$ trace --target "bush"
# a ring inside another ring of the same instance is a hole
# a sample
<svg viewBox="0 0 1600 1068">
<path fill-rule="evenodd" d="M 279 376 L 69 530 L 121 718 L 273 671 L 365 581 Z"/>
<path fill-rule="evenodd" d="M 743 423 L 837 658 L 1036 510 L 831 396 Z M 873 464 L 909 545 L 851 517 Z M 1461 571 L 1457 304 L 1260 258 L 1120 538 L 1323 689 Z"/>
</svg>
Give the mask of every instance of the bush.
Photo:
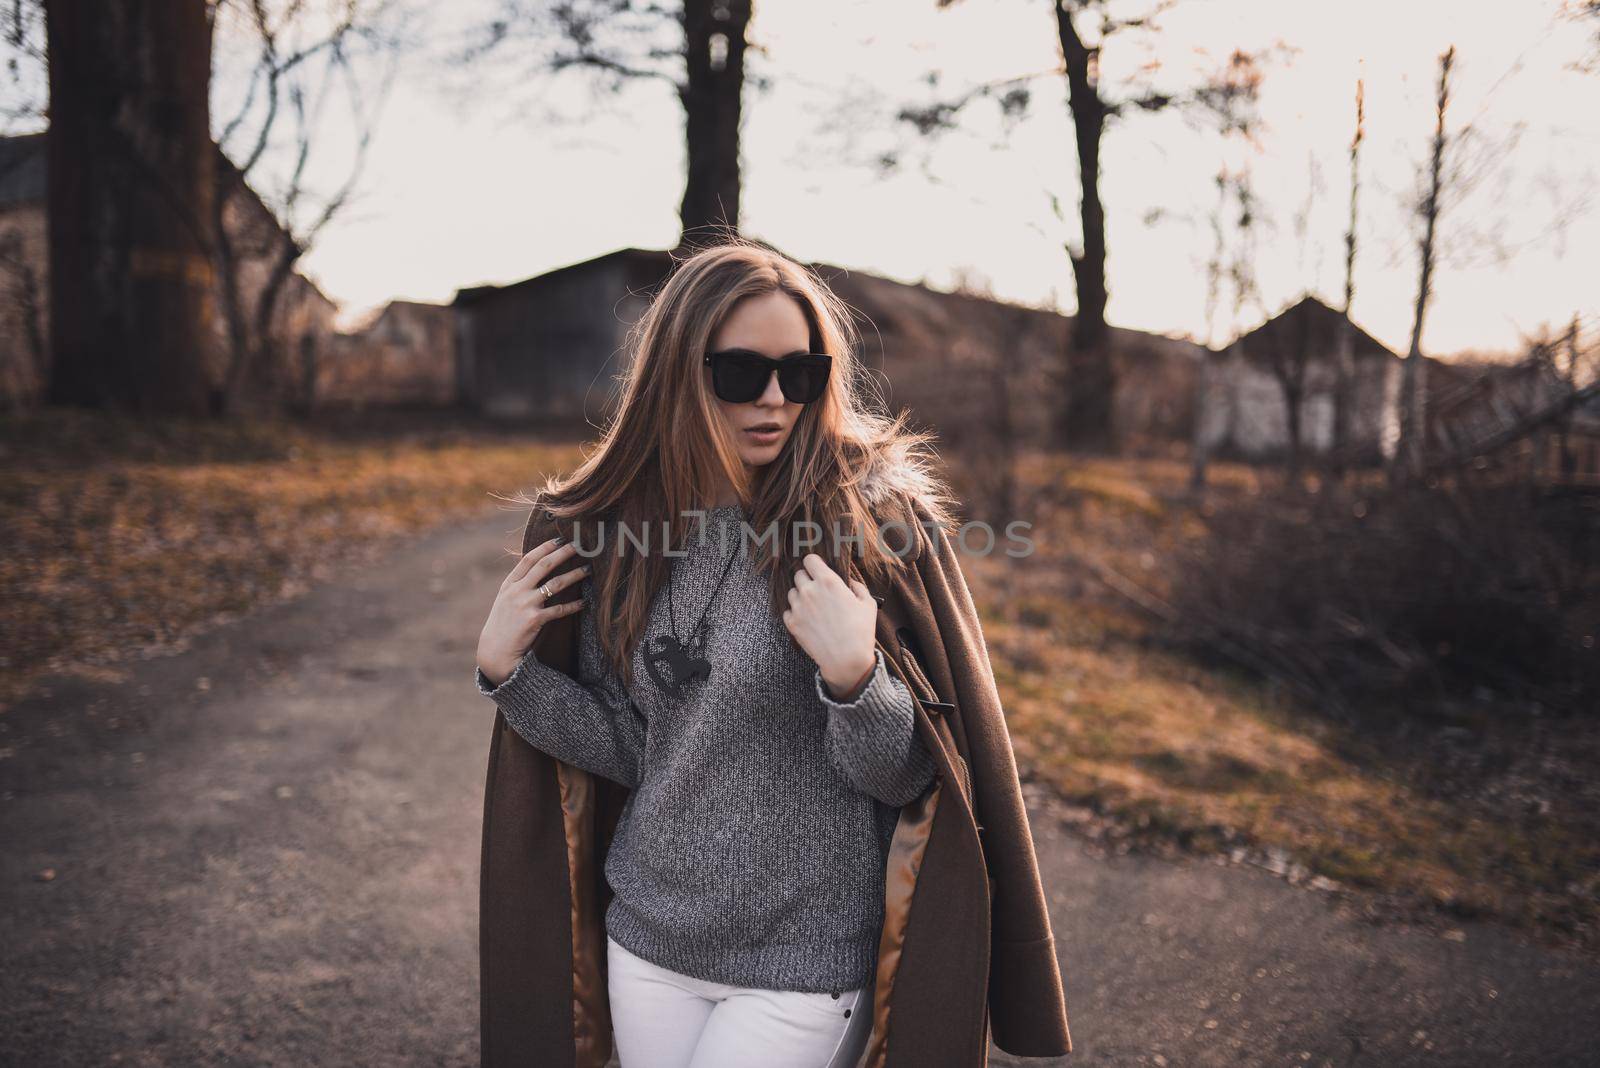
<svg viewBox="0 0 1600 1068">
<path fill-rule="evenodd" d="M 1397 488 L 1327 484 L 1314 491 L 1288 487 L 1217 506 L 1204 519 L 1204 533 L 1180 553 L 1173 581 L 1174 601 L 1192 636 L 1337 705 L 1371 694 L 1459 696 L 1486 688 L 1498 695 L 1586 712 L 1600 706 L 1600 493 L 1490 480 L 1470 474 Z"/>
</svg>

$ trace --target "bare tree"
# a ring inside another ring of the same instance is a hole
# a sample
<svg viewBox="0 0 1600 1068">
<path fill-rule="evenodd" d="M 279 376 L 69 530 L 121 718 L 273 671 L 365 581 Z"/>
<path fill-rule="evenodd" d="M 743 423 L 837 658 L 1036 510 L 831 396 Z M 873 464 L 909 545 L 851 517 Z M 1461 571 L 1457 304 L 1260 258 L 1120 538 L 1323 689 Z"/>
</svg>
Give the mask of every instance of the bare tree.
<svg viewBox="0 0 1600 1068">
<path fill-rule="evenodd" d="M 396 0 L 338 0 L 319 6 L 295 0 L 280 5 L 264 0 L 201 0 L 204 64 L 174 65 L 163 41 L 183 42 L 166 30 L 159 31 L 143 64 L 181 82 L 185 93 L 200 88 L 208 110 L 198 145 L 186 147 L 204 174 L 204 191 L 195 191 L 181 166 L 177 175 L 147 138 L 121 137 L 122 167 L 138 175 L 161 210 L 134 209 L 142 220 L 169 218 L 204 259 L 182 268 L 189 280 L 203 279 L 204 328 L 195 327 L 196 349 L 182 373 L 194 381 L 180 390 L 161 384 L 169 376 L 133 369 L 140 386 L 191 399 L 183 407 L 218 414 L 236 410 L 255 379 L 276 374 L 287 365 L 279 325 L 286 315 L 294 270 L 319 235 L 351 200 L 381 103 L 394 73 L 391 65 L 370 105 L 356 68 L 364 50 L 393 59 L 400 51 L 393 31 L 404 11 Z M 356 114 L 357 133 L 348 177 L 332 195 L 320 197 L 306 178 L 317 121 L 340 86 Z M 91 195 L 71 175 L 89 170 L 61 117 L 62 107 L 51 99 L 51 228 L 76 226 L 70 195 Z M 208 128 L 213 64 L 220 76 L 233 73 L 235 56 L 216 44 L 219 19 L 227 42 L 249 38 L 242 98 L 214 145 Z M 29 84 L 38 0 L 16 0 L 4 14 L 6 66 L 16 84 Z M 64 269 L 52 307 L 110 306 L 107 301 L 75 289 L 72 257 L 60 258 L 52 251 L 52 260 Z M 95 80 L 79 71 L 63 88 L 64 69 L 52 71 L 52 94 L 86 92 Z M 116 169 L 100 168 L 115 192 L 126 197 L 129 184 Z M 129 33 L 120 14 L 97 25 L 103 34 Z M 212 308 L 220 315 L 222 346 L 220 368 L 213 371 L 217 335 Z M 171 349 L 148 329 L 131 328 L 125 333 Z M 146 46 L 131 36 L 115 47 L 134 55 Z M 134 260 L 148 267 L 156 250 L 147 245 Z M 89 379 L 111 389 L 116 376 L 98 373 Z M 62 370 L 64 384 L 82 376 L 68 365 Z M 99 346 L 128 356 L 127 346 Z M 58 180 L 67 184 L 67 196 L 56 193 Z M 163 271 L 176 270 L 170 254 Z M 288 168 L 270 167 L 287 158 Z"/>
<path fill-rule="evenodd" d="M 1218 358 L 1224 353 L 1212 349 L 1216 319 L 1225 287 L 1231 292 L 1231 325 L 1236 331 L 1250 305 L 1266 316 L 1255 274 L 1256 236 L 1259 224 L 1259 204 L 1254 195 L 1251 169 L 1247 163 L 1233 169 L 1224 163 L 1214 180 L 1219 195 L 1208 221 L 1214 237 L 1213 253 L 1207 263 L 1206 346 L 1196 384 L 1196 395 L 1191 457 L 1190 489 L 1197 492 L 1206 486 L 1209 449 L 1206 438 L 1206 408 L 1214 397 Z"/>
<path fill-rule="evenodd" d="M 1593 51 L 1581 68 L 1593 71 L 1600 71 L 1600 0 L 1567 0 L 1563 4 L 1562 11 L 1566 16 L 1576 20 L 1590 21 L 1595 27 L 1594 36 L 1592 41 Z"/>
<path fill-rule="evenodd" d="M 1355 378 L 1354 351 L 1354 328 L 1351 315 L 1353 300 L 1359 214 L 1358 207 L 1360 184 L 1360 151 L 1365 135 L 1364 81 L 1358 78 L 1355 97 L 1356 113 L 1354 130 L 1349 149 L 1350 182 L 1348 223 L 1344 239 L 1344 256 L 1345 276 L 1343 296 L 1342 319 L 1339 325 L 1333 394 L 1333 419 L 1331 453 L 1332 467 L 1335 477 L 1342 477 L 1351 437 L 1352 394 Z"/>
<path fill-rule="evenodd" d="M 1420 473 L 1423 465 L 1426 387 L 1421 342 L 1427 308 L 1432 294 L 1436 233 L 1443 206 L 1445 156 L 1447 141 L 1446 125 L 1450 96 L 1450 77 L 1455 58 L 1453 45 L 1441 55 L 1436 97 L 1436 122 L 1424 192 L 1418 203 L 1417 214 L 1422 224 L 1422 233 L 1419 239 L 1419 280 L 1410 342 L 1403 368 L 1399 401 L 1400 432 L 1392 470 L 1401 475 Z"/>
<path fill-rule="evenodd" d="M 298 2 L 276 7 L 261 0 L 212 0 L 216 18 L 230 20 L 250 59 L 242 98 L 217 139 L 221 151 L 210 223 L 215 238 L 209 252 L 217 270 L 229 352 L 216 405 L 223 412 L 237 412 L 255 389 L 287 390 L 288 397 L 260 397 L 269 406 L 284 400 L 303 408 L 312 404 L 312 380 L 289 384 L 273 380 L 287 365 L 286 341 L 279 329 L 287 287 L 298 263 L 351 201 L 402 51 L 398 32 L 405 13 L 389 0 L 340 0 L 327 10 L 313 10 Z M 319 195 L 307 176 L 315 147 L 329 147 L 321 136 L 320 116 L 339 98 L 349 105 L 355 137 L 343 178 L 333 192 Z M 365 59 L 377 60 L 376 89 L 370 95 L 361 68 Z M 271 170 L 266 163 L 287 160 L 287 168 Z M 270 214 L 256 213 L 252 192 Z M 312 379 L 311 367 L 300 378 Z"/>
<path fill-rule="evenodd" d="M 1078 295 L 1067 361 L 1067 393 L 1061 415 L 1061 439 L 1071 446 L 1106 449 L 1114 445 L 1115 368 L 1109 344 L 1105 311 L 1108 301 L 1105 216 L 1099 188 L 1101 143 L 1113 106 L 1101 95 L 1099 81 L 1099 52 L 1115 31 L 1148 22 L 1118 24 L 1103 16 L 1100 38 L 1093 48 L 1086 44 L 1074 19 L 1086 15 L 1094 0 L 1058 0 L 1053 4 L 1057 36 L 1069 89 L 1069 105 L 1074 129 L 1080 179 L 1079 216 L 1082 246 L 1078 252 L 1069 251 Z"/>
<path fill-rule="evenodd" d="M 35 393 L 38 373 L 48 366 L 48 338 L 45 326 L 45 289 L 48 283 L 35 259 L 27 255 L 22 235 L 15 230 L 0 229 L 0 302 L 0 322 L 14 322 L 20 326 L 22 351 L 15 354 L 0 370 L 12 379 L 0 386 L 0 399 L 20 407 L 21 398 Z"/>
<path fill-rule="evenodd" d="M 1208 481 L 1209 447 L 1206 416 L 1214 390 L 1216 354 L 1213 350 L 1216 312 L 1220 303 L 1226 242 L 1223 218 L 1228 202 L 1230 177 L 1227 165 L 1223 163 L 1214 179 L 1217 195 L 1216 205 L 1207 217 L 1213 240 L 1213 250 L 1206 266 L 1205 339 L 1195 384 L 1191 447 L 1190 490 L 1197 493 L 1203 490 Z"/>
<path fill-rule="evenodd" d="M 7 131 L 20 123 L 30 124 L 44 118 L 47 98 L 46 67 L 46 30 L 44 9 L 40 0 L 12 0 L 0 7 L 0 59 L 7 87 L 0 95 L 0 132 Z"/>
<path fill-rule="evenodd" d="M 1248 152 L 1260 152 L 1258 103 L 1263 74 L 1258 56 L 1236 50 L 1194 96 L 1201 110 L 1216 123 L 1223 151 L 1236 148 L 1246 154 L 1235 166 L 1223 161 L 1214 179 L 1218 197 L 1208 219 L 1214 247 L 1206 268 L 1205 336 L 1206 348 L 1196 380 L 1194 428 L 1192 436 L 1190 490 L 1200 491 L 1206 485 L 1209 450 L 1206 439 L 1206 409 L 1214 393 L 1216 319 L 1225 283 L 1231 286 L 1233 294 L 1233 327 L 1238 328 L 1245 305 L 1260 298 L 1254 283 L 1254 241 L 1258 207 L 1253 196 Z M 1227 225 L 1231 204 L 1234 209 L 1233 226 Z M 1237 242 L 1230 242 L 1230 235 L 1237 235 Z"/>
<path fill-rule="evenodd" d="M 1549 347 L 1552 366 L 1556 366 L 1556 351 L 1564 351 L 1566 366 L 1557 370 L 1566 393 L 1575 395 L 1581 388 L 1582 351 L 1580 345 L 1582 333 L 1581 316 L 1575 313 L 1565 337 L 1552 343 Z M 1565 411 L 1557 423 L 1556 431 L 1559 473 L 1562 480 L 1570 480 L 1576 471 L 1577 461 L 1571 446 L 1572 426 L 1577 409 Z"/>
<path fill-rule="evenodd" d="M 1259 77 L 1255 57 L 1238 51 L 1231 57 L 1229 73 L 1180 94 L 1131 83 L 1117 93 L 1100 78 L 1102 53 L 1116 37 L 1158 31 L 1157 18 L 1176 4 L 1176 0 L 1143 0 L 1131 14 L 1119 15 L 1113 10 L 1128 7 L 1109 0 L 1052 0 L 1053 27 L 1062 57 L 1060 69 L 983 84 L 955 98 L 901 109 L 898 117 L 929 137 L 954 128 L 963 109 L 976 100 L 995 98 L 1009 117 L 1025 113 L 1032 98 L 1027 84 L 1038 76 L 1060 76 L 1066 81 L 1077 156 L 1079 246 L 1067 248 L 1073 271 L 1077 302 L 1064 359 L 1065 400 L 1057 416 L 1057 437 L 1068 446 L 1092 451 L 1115 448 L 1114 401 L 1117 376 L 1105 313 L 1108 303 L 1106 214 L 1100 188 L 1101 143 L 1112 123 L 1136 112 L 1157 112 L 1171 107 L 1198 108 L 1220 115 L 1229 112 L 1244 119 L 1248 109 L 1232 106 L 1235 92 L 1254 93 L 1259 85 L 1228 81 L 1228 76 L 1249 69 Z M 937 0 L 940 9 L 952 6 L 961 0 Z M 1052 205 L 1060 216 L 1059 204 L 1052 194 Z"/>
<path fill-rule="evenodd" d="M 45 291 L 49 281 L 39 257 L 29 254 L 29 245 L 19 230 L 0 217 L 0 324 L 15 323 L 20 333 L 18 351 L 5 359 L 0 371 L 11 379 L 0 385 L 0 398 L 13 403 L 36 394 L 49 362 Z M 38 0 L 14 0 L 0 8 L 0 80 L 0 134 L 42 122 L 46 109 L 48 89 L 46 56 L 47 40 L 44 7 Z M 7 176 L 0 168 L 0 181 Z"/>
<path fill-rule="evenodd" d="M 740 129 L 747 51 L 762 51 L 746 39 L 753 12 L 753 0 L 681 0 L 676 4 L 637 0 L 503 0 L 499 13 L 479 31 L 457 60 L 475 64 L 486 54 L 514 49 L 528 57 L 523 68 L 548 75 L 578 68 L 602 75 L 604 89 L 614 93 L 629 83 L 663 81 L 672 88 L 684 111 L 687 172 L 680 210 L 680 248 L 713 233 L 738 233 L 741 205 Z M 767 88 L 767 80 L 755 75 L 748 80 L 758 88 Z"/>
<path fill-rule="evenodd" d="M 1306 308 L 1296 315 L 1283 317 L 1267 323 L 1256 335 L 1269 372 L 1277 383 L 1284 407 L 1286 445 L 1284 474 L 1286 485 L 1298 485 L 1304 454 L 1303 422 L 1314 342 L 1310 309 Z M 1311 213 L 1322 189 L 1313 156 L 1306 200 L 1293 218 L 1302 258 L 1301 272 L 1304 277 L 1314 274 L 1303 262 L 1309 239 Z M 1302 290 L 1300 301 L 1310 296 L 1309 290 Z"/>
<path fill-rule="evenodd" d="M 206 0 L 175 0 L 135 5 L 85 5 L 64 0 L 49 0 L 46 9 L 51 130 L 47 139 L 50 272 L 50 328 L 52 351 L 47 398 L 50 403 L 124 409 L 143 414 L 203 415 L 208 409 L 203 368 L 210 337 L 208 234 L 195 222 L 208 216 L 215 170 L 209 132 L 210 30 Z"/>
<path fill-rule="evenodd" d="M 682 240 L 711 226 L 737 233 L 739 227 L 741 187 L 739 144 L 746 33 L 752 14 L 752 0 L 683 0 L 685 79 L 680 95 L 684 106 L 686 144 L 693 147 L 687 154 L 687 176 L 680 211 Z"/>
<path fill-rule="evenodd" d="M 1310 330 L 1312 317 L 1304 312 L 1291 317 L 1283 317 L 1266 325 L 1257 335 L 1263 342 L 1267 366 L 1278 386 L 1283 399 L 1286 425 L 1285 482 L 1292 486 L 1298 484 L 1303 456 L 1303 416 L 1313 340 Z"/>
<path fill-rule="evenodd" d="M 1157 111 L 1171 103 L 1171 97 L 1151 91 L 1118 100 L 1105 92 L 1099 78 L 1101 52 L 1115 35 L 1129 31 L 1155 29 L 1155 18 L 1176 0 L 1154 0 L 1135 16 L 1117 19 L 1108 10 L 1108 0 L 1052 0 L 1052 17 L 1063 64 L 1055 74 L 1066 79 L 1078 164 L 1080 246 L 1067 248 L 1074 276 L 1077 304 L 1064 362 L 1066 395 L 1056 429 L 1062 444 L 1087 450 L 1107 450 L 1115 446 L 1113 407 L 1116 379 L 1105 313 L 1108 300 L 1105 213 L 1099 187 L 1101 142 L 1109 122 L 1134 107 Z M 976 100 L 998 96 L 1002 109 L 1012 114 L 1025 112 L 1030 101 L 1029 76 L 980 86 L 956 98 L 901 109 L 898 117 L 929 136 L 954 127 L 963 109 Z M 1080 32 L 1080 22 L 1087 24 L 1097 17 L 1094 36 Z M 961 0 L 937 0 L 940 9 L 953 7 Z"/>
</svg>

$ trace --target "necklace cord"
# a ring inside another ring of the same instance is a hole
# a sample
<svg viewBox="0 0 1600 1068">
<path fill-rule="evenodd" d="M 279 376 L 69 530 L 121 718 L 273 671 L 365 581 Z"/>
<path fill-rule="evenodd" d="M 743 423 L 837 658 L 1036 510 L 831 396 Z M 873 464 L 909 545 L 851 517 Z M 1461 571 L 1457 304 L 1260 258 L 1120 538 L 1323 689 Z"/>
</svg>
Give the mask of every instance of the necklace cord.
<svg viewBox="0 0 1600 1068">
<path fill-rule="evenodd" d="M 739 554 L 737 545 L 735 550 L 729 557 L 724 566 L 722 573 L 695 626 L 688 636 L 688 644 L 692 646 L 695 635 L 699 633 L 703 627 L 710 608 L 730 572 L 733 561 Z M 668 578 L 668 593 L 669 627 L 673 638 L 682 647 L 686 642 L 678 638 L 673 603 L 673 573 L 676 567 L 669 565 Z"/>
</svg>

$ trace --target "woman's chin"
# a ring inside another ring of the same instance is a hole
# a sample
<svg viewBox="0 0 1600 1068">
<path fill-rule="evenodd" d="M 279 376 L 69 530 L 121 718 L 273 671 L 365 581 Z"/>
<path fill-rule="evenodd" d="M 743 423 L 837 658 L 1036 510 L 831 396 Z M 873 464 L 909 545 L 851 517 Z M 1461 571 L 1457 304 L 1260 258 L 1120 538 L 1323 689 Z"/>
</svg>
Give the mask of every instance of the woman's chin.
<svg viewBox="0 0 1600 1068">
<path fill-rule="evenodd" d="M 754 468 L 764 467 L 776 459 L 782 448 L 782 441 L 769 445 L 745 448 L 741 453 L 741 457 L 746 466 Z"/>
</svg>

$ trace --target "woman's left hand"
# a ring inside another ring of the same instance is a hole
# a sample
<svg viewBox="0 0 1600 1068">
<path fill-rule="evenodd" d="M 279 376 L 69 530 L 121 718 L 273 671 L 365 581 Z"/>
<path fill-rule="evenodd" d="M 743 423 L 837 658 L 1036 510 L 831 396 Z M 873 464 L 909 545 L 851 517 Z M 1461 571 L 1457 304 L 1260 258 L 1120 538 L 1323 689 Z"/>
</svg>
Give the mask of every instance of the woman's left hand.
<svg viewBox="0 0 1600 1068">
<path fill-rule="evenodd" d="M 816 662 L 825 684 L 834 695 L 847 696 L 875 665 L 875 633 L 878 605 L 866 586 L 858 580 L 847 582 L 817 553 L 808 553 L 802 560 L 803 567 L 796 572 L 794 586 L 788 591 L 789 608 L 781 615 L 786 627 L 805 652 Z"/>
</svg>

